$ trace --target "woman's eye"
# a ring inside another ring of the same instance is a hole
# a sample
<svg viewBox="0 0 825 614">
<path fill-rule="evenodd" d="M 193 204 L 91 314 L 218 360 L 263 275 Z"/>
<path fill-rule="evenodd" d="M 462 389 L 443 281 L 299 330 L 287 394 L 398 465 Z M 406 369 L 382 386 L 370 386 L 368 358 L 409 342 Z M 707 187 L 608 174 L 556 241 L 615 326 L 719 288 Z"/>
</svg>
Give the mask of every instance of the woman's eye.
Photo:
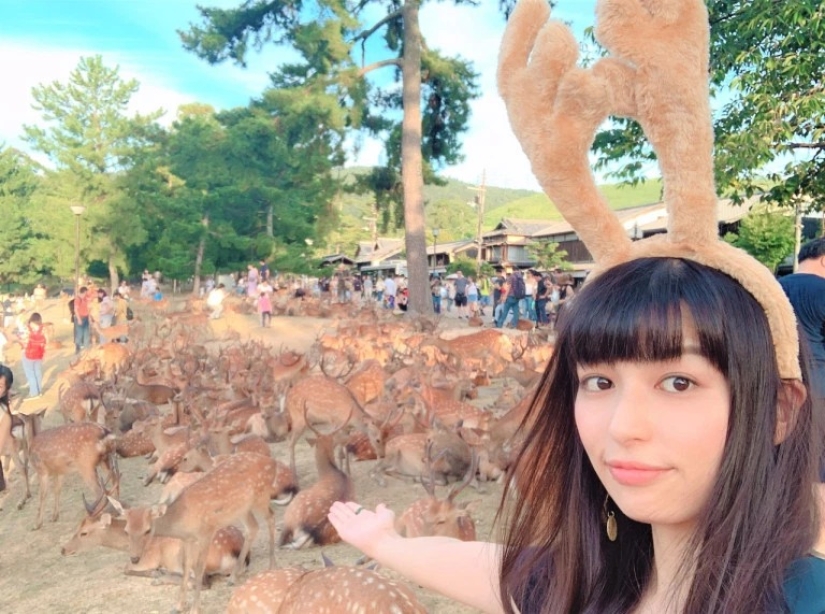
<svg viewBox="0 0 825 614">
<path fill-rule="evenodd" d="M 586 391 L 593 392 L 608 390 L 613 386 L 612 382 L 608 378 L 601 376 L 589 376 L 591 377 L 586 377 L 581 380 L 580 387 Z"/>
<path fill-rule="evenodd" d="M 662 388 L 669 392 L 683 392 L 688 390 L 695 385 L 689 378 L 682 376 L 671 376 L 662 380 Z"/>
</svg>

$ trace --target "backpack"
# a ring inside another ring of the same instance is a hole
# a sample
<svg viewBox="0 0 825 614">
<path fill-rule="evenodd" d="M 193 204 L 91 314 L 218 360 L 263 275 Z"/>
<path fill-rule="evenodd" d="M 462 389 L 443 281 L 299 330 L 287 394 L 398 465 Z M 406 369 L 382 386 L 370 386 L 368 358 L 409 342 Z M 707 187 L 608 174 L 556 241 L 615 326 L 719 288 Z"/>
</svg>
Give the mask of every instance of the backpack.
<svg viewBox="0 0 825 614">
<path fill-rule="evenodd" d="M 512 274 L 511 285 L 511 295 L 514 297 L 512 298 L 521 299 L 525 298 L 526 294 L 526 288 L 524 278 L 520 272 L 515 272 Z"/>
</svg>

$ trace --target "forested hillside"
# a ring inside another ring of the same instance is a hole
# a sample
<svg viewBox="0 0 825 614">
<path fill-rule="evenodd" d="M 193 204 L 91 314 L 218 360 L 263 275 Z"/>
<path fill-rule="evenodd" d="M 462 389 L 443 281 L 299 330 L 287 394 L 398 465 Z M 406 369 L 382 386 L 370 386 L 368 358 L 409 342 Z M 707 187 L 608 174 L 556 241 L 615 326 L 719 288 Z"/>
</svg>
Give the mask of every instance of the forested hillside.
<svg viewBox="0 0 825 614">
<path fill-rule="evenodd" d="M 428 235 L 432 241 L 431 229 L 436 227 L 440 230 L 438 242 L 447 242 L 476 236 L 478 219 L 474 201 L 477 186 L 447 178 L 445 185 L 426 185 L 424 190 Z M 343 188 L 337 195 L 334 205 L 340 216 L 339 228 L 330 235 L 329 253 L 342 252 L 352 255 L 357 241 L 369 239 L 373 232 L 378 236 L 403 236 L 403 228 L 395 228 L 390 224 L 383 224 L 380 213 L 376 216 L 369 195 L 352 193 Z M 544 193 L 487 186 L 485 197 L 484 231 L 492 229 L 504 218 L 541 219 L 562 219 L 559 213 Z M 656 180 L 634 186 L 612 185 L 602 186 L 602 190 L 611 207 L 618 209 L 658 202 L 661 194 L 661 182 Z M 346 187 L 352 186 L 358 176 L 368 172 L 367 168 L 353 167 L 336 171 Z M 372 221 L 377 217 L 375 230 Z"/>
</svg>

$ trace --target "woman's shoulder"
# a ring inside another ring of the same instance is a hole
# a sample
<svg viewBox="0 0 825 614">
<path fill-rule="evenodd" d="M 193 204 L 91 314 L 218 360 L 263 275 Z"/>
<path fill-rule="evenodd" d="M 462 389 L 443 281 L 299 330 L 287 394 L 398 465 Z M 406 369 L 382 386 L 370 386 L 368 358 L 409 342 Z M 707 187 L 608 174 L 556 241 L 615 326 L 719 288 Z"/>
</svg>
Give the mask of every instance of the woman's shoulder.
<svg viewBox="0 0 825 614">
<path fill-rule="evenodd" d="M 784 587 L 785 597 L 791 614 L 822 614 L 825 610 L 825 559 L 813 556 L 809 556 L 795 561 L 789 567 Z"/>
</svg>

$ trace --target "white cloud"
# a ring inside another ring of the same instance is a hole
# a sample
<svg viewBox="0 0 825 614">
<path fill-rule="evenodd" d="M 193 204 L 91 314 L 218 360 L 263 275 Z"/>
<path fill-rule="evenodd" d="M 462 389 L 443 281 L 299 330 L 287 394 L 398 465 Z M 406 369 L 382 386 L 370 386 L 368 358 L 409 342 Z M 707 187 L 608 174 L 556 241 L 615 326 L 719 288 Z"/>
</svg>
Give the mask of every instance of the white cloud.
<svg viewBox="0 0 825 614">
<path fill-rule="evenodd" d="M 41 121 L 40 114 L 31 108 L 31 90 L 35 85 L 55 81 L 66 82 L 82 56 L 101 54 L 107 66 L 120 65 L 122 78 L 136 78 L 142 86 L 133 99 L 133 110 L 145 113 L 161 108 L 168 111 L 164 123 L 171 121 L 179 104 L 195 101 L 208 103 L 218 108 L 245 105 L 251 97 L 258 96 L 269 83 L 267 73 L 284 60 L 283 51 L 269 46 L 261 53 L 249 53 L 249 68 L 242 69 L 230 64 L 212 66 L 181 49 L 166 53 L 146 50 L 147 45 L 128 51 L 113 51 L 105 49 L 48 47 L 41 40 L 0 40 L 0 57 L 12 58 L 16 61 L 0 63 L 0 82 L 5 83 L 0 102 L 0 143 L 26 148 L 20 139 L 23 124 L 35 124 Z M 449 55 L 459 55 L 473 62 L 479 76 L 480 98 L 473 102 L 469 130 L 464 136 L 465 161 L 444 171 L 446 175 L 475 183 L 486 170 L 488 184 L 539 190 L 526 158 L 510 129 L 505 110 L 496 90 L 495 75 L 499 43 L 505 26 L 503 15 L 489 7 L 454 6 L 450 3 L 428 3 L 421 9 L 421 29 L 429 45 Z M 354 164 L 378 164 L 383 158 L 383 144 L 367 140 L 362 143 Z M 236 0 L 220 0 L 229 6 L 237 6 Z M 178 27 L 186 28 L 186 20 L 182 17 Z"/>
</svg>

